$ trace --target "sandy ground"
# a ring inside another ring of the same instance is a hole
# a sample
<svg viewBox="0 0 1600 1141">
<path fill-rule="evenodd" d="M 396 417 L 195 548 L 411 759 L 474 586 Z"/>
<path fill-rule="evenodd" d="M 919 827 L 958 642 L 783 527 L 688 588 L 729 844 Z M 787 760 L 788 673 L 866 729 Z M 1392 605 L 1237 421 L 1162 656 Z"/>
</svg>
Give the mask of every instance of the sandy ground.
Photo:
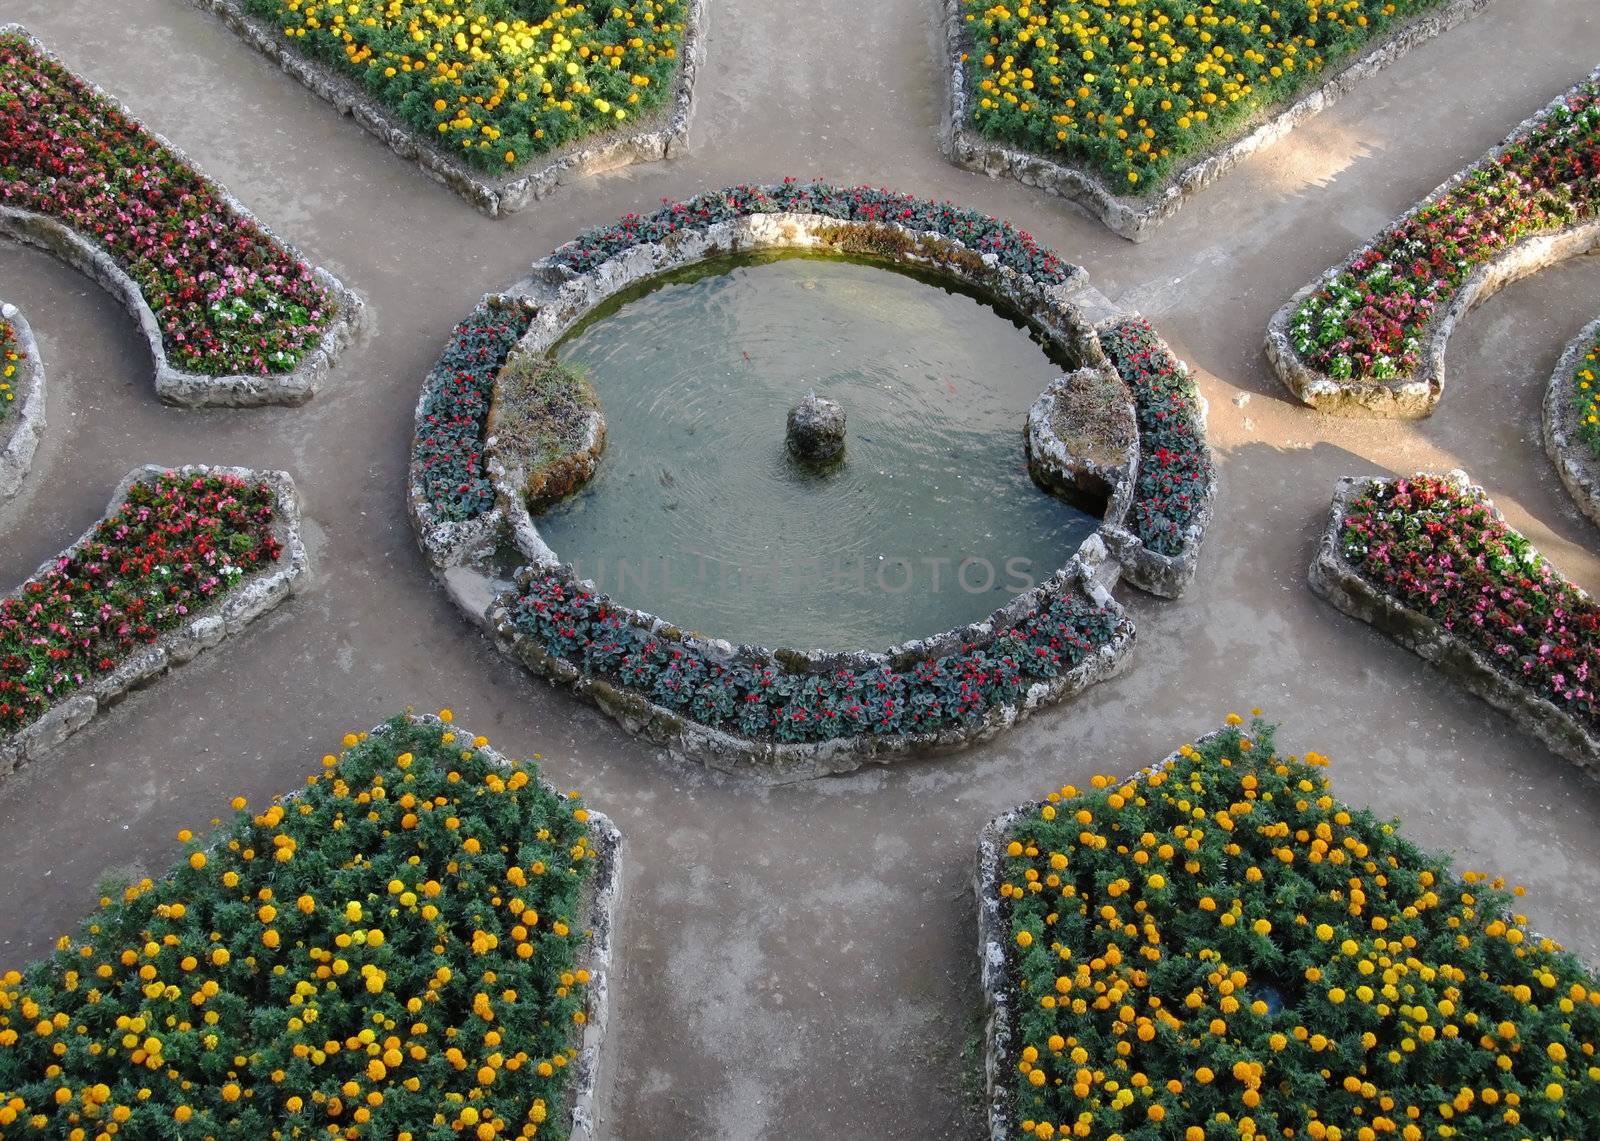
<svg viewBox="0 0 1600 1141">
<path fill-rule="evenodd" d="M 23 21 L 84 75 L 103 84 L 371 304 L 370 330 L 306 409 L 192 413 L 163 408 L 151 393 L 151 362 L 129 318 L 98 288 L 43 255 L 0 244 L 0 291 L 29 314 L 49 366 L 49 429 L 22 497 L 0 511 L 0 583 L 14 583 L 94 521 L 119 476 L 138 463 L 222 462 L 287 468 L 303 490 L 316 573 L 310 589 L 249 633 L 129 700 L 39 765 L 0 784 L 0 965 L 19 965 L 77 922 L 110 868 L 164 868 L 178 827 L 204 825 L 237 792 L 259 800 L 294 786 L 346 729 L 371 725 L 400 707 L 446 705 L 509 753 L 539 753 L 557 782 L 581 788 L 626 831 L 628 849 L 606 1133 L 631 1138 L 977 1137 L 980 1028 L 970 867 L 977 828 L 1001 809 L 1097 771 L 1126 772 L 1256 703 L 1281 722 L 1284 746 L 1330 753 L 1338 793 L 1407 820 L 1414 839 L 1529 885 L 1528 912 L 1539 928 L 1600 961 L 1600 789 L 1493 711 L 1309 593 L 1304 576 L 1336 476 L 1464 465 L 1566 573 L 1600 588 L 1596 530 L 1571 505 L 1538 445 L 1538 399 L 1564 343 L 1597 312 L 1600 261 L 1576 261 L 1514 287 L 1486 305 L 1455 335 L 1442 410 L 1420 425 L 1329 420 L 1286 402 L 1259 349 L 1267 317 L 1292 292 L 1587 71 L 1600 56 L 1600 20 L 1588 0 L 1509 0 L 1429 46 L 1205 192 L 1144 246 L 1130 246 L 1060 201 L 945 165 L 935 145 L 942 94 L 933 0 L 716 0 L 690 158 L 592 178 L 506 221 L 485 220 L 277 71 L 211 17 L 179 0 L 0 0 L 0 18 Z M 402 485 L 417 387 L 456 318 L 579 228 L 705 188 L 792 175 L 888 184 L 1009 217 L 1088 269 L 1101 290 L 1141 309 L 1201 373 L 1224 490 L 1194 588 L 1177 604 L 1128 594 L 1141 639 L 1126 675 L 986 746 L 958 756 L 777 789 L 724 780 L 670 761 L 496 656 L 429 579 L 404 519 Z"/>
</svg>

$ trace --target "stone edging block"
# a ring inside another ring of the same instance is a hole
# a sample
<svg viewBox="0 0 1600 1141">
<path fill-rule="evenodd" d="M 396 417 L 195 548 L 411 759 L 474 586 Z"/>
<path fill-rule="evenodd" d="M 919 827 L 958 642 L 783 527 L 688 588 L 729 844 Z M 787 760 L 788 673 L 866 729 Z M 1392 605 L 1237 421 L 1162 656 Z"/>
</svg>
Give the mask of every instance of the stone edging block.
<svg viewBox="0 0 1600 1141">
<path fill-rule="evenodd" d="M 1586 326 L 1568 346 L 1550 379 L 1542 402 L 1541 423 L 1544 447 L 1562 482 L 1580 509 L 1596 524 L 1600 524 L 1600 459 L 1588 443 L 1580 438 L 1572 384 L 1580 362 L 1600 337 L 1600 318 Z"/>
<path fill-rule="evenodd" d="M 1307 364 L 1294 347 L 1289 329 L 1300 304 L 1348 270 L 1376 241 L 1455 190 L 1478 170 L 1494 163 L 1579 88 L 1600 80 L 1600 68 L 1514 128 L 1500 144 L 1446 181 L 1340 262 L 1294 294 L 1270 319 L 1265 340 L 1265 352 L 1283 384 L 1302 402 L 1324 413 L 1389 418 L 1418 418 L 1430 415 L 1441 398 L 1445 380 L 1445 351 L 1454 328 L 1469 312 L 1508 285 L 1561 262 L 1600 248 L 1600 221 L 1580 223 L 1555 232 L 1533 235 L 1507 248 L 1496 258 L 1480 266 L 1465 280 L 1448 305 L 1437 311 L 1421 331 L 1421 360 L 1411 375 L 1391 380 L 1337 379 Z"/>
<path fill-rule="evenodd" d="M 167 632 L 44 713 L 39 719 L 0 739 L 0 777 L 44 755 L 127 695 L 239 632 L 301 588 L 310 566 L 302 539 L 299 498 L 290 475 L 281 471 L 257 471 L 239 467 L 192 465 L 173 468 L 147 464 L 130 472 L 119 484 L 108 505 L 106 516 L 120 508 L 133 484 L 152 480 L 170 471 L 183 476 L 223 475 L 270 484 L 275 494 L 277 512 L 273 532 L 284 548 L 276 565 L 241 582 L 213 604 L 191 614 L 181 626 Z M 62 553 L 45 561 L 30 578 L 47 573 L 93 538 L 93 527 Z"/>
<path fill-rule="evenodd" d="M 253 224 L 302 264 L 309 265 L 317 280 L 339 307 L 327 324 L 316 347 L 304 354 L 294 369 L 282 374 L 211 376 L 178 369 L 169 364 L 158 321 L 138 285 L 109 254 L 64 223 L 36 212 L 0 204 L 0 232 L 50 253 L 96 281 L 121 302 L 139 326 L 156 365 L 155 392 L 164 403 L 186 407 L 249 407 L 274 404 L 299 405 L 309 400 L 341 351 L 353 341 L 362 319 L 364 302 L 332 273 L 309 262 L 296 247 L 280 238 L 220 184 L 204 175 L 182 150 L 141 122 L 126 105 L 68 67 L 20 24 L 0 24 L 0 33 L 22 35 L 34 51 L 72 73 L 96 97 L 116 108 L 132 123 L 210 185 L 220 201 L 241 218 Z"/>
<path fill-rule="evenodd" d="M 1450 680 L 1502 712 L 1562 756 L 1594 776 L 1600 776 L 1600 738 L 1566 710 L 1521 685 L 1496 668 L 1492 660 L 1430 618 L 1401 604 L 1364 578 L 1340 553 L 1340 537 L 1351 500 L 1372 483 L 1390 483 L 1394 480 L 1346 476 L 1337 483 L 1325 531 L 1308 574 L 1312 590 L 1344 612 L 1367 623 L 1438 668 Z M 1455 469 L 1444 477 L 1477 498 L 1503 523 L 1503 517 L 1481 488 L 1472 484 L 1464 472 Z"/>
<path fill-rule="evenodd" d="M 351 78 L 290 48 L 269 24 L 245 12 L 242 0 L 189 0 L 198 7 L 212 12 L 251 46 L 273 61 L 279 68 L 427 175 L 491 218 L 511 214 L 548 195 L 559 183 L 641 162 L 661 160 L 686 154 L 696 76 L 704 64 L 704 34 L 707 0 L 686 0 L 681 60 L 671 101 L 646 118 L 644 128 L 577 139 L 524 173 L 498 179 L 474 170 L 445 152 L 360 88 Z"/>
<path fill-rule="evenodd" d="M 1048 802 L 1040 801 L 1019 806 L 999 815 L 980 829 L 972 881 L 977 905 L 980 983 L 984 999 L 985 1083 L 988 1129 L 991 1141 L 1011 1141 L 1018 1136 L 1012 1117 L 1017 1059 L 1012 1048 L 1017 1012 L 1012 1008 L 1007 985 L 1009 946 L 999 893 L 1002 852 L 1016 823 Z M 1173 763 L 1180 755 L 1175 749 L 1159 761 L 1135 773 L 1129 780 L 1138 782 Z M 1215 731 L 1192 743 L 1196 748 L 1218 735 Z"/>
<path fill-rule="evenodd" d="M 38 345 L 31 328 L 19 309 L 8 303 L 0 303 L 0 315 L 12 325 L 23 359 L 11 384 L 17 397 L 0 426 L 0 503 L 15 495 L 30 467 L 38 442 L 46 425 L 45 369 Z"/>
<path fill-rule="evenodd" d="M 1137 197 L 1118 195 L 1087 170 L 987 138 L 969 126 L 966 64 L 961 57 L 968 51 L 964 0 L 944 0 L 946 59 L 950 85 L 942 143 L 947 157 L 956 165 L 995 177 L 1003 175 L 1079 204 L 1119 236 L 1138 243 L 1147 239 L 1160 224 L 1178 212 L 1187 200 L 1258 151 L 1278 142 L 1296 127 L 1339 100 L 1366 79 L 1398 60 L 1413 48 L 1449 30 L 1482 11 L 1493 0 L 1451 0 L 1440 8 L 1421 14 L 1341 64 L 1317 88 L 1302 95 L 1242 137 L 1196 157 L 1169 173 L 1159 186 L 1146 195 Z"/>
<path fill-rule="evenodd" d="M 1106 497 L 1105 519 L 1124 520 L 1132 506 L 1140 455 L 1136 410 L 1128 387 L 1109 363 L 1104 369 L 1079 369 L 1050 383 L 1028 411 L 1025 432 L 1025 449 L 1030 473 L 1036 484 L 1051 494 L 1066 501 L 1103 491 Z M 1114 425 L 1106 425 L 1100 442 L 1120 452 L 1114 464 L 1102 464 L 1089 457 L 1078 456 L 1059 435 L 1054 417 L 1059 404 L 1082 400 L 1084 392 L 1098 390 L 1115 399 Z"/>
</svg>

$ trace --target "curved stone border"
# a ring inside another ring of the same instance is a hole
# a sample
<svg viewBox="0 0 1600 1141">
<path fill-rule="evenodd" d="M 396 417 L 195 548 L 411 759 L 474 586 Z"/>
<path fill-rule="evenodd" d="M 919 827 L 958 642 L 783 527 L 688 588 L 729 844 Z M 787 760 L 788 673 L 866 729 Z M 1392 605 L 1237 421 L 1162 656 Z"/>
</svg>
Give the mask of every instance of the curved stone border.
<svg viewBox="0 0 1600 1141">
<path fill-rule="evenodd" d="M 1418 15 L 1340 65 L 1318 87 L 1302 95 L 1243 136 L 1196 157 L 1174 170 L 1146 195 L 1135 197 L 1116 194 L 1089 171 L 988 138 L 970 127 L 966 64 L 962 57 L 968 50 L 963 0 L 944 0 L 944 21 L 950 91 L 942 142 L 947 157 L 956 165 L 994 177 L 1006 175 L 1024 184 L 1078 203 L 1120 237 L 1136 242 L 1145 240 L 1192 197 L 1253 154 L 1281 140 L 1297 126 L 1338 101 L 1365 80 L 1396 61 L 1413 48 L 1449 30 L 1482 11 L 1493 0 L 1450 0 L 1443 7 Z"/>
<path fill-rule="evenodd" d="M 283 374 L 212 376 L 179 370 L 169 364 L 157 319 L 138 286 L 107 253 L 62 222 L 35 212 L 0 205 L 0 231 L 19 241 L 43 249 L 95 280 L 122 303 L 138 324 L 155 361 L 155 389 L 162 402 L 183 407 L 247 407 L 274 404 L 298 405 L 307 402 L 342 350 L 352 342 L 360 324 L 365 303 L 329 271 L 311 264 L 297 248 L 279 237 L 220 184 L 204 175 L 182 150 L 141 122 L 126 105 L 71 69 L 20 24 L 0 24 L 0 34 L 20 35 L 42 56 L 67 70 L 97 97 L 104 100 L 196 174 L 205 179 L 228 209 L 256 226 L 311 271 L 338 306 L 316 348 L 306 353 L 292 371 Z"/>
<path fill-rule="evenodd" d="M 1389 484 L 1394 480 L 1369 477 L 1344 477 L 1337 483 L 1325 531 L 1309 572 L 1310 588 L 1342 611 L 1374 626 L 1377 630 L 1434 665 L 1453 682 L 1504 713 L 1555 751 L 1593 776 L 1600 777 L 1600 738 L 1564 709 L 1520 685 L 1496 668 L 1492 661 L 1433 620 L 1403 605 L 1370 583 L 1341 555 L 1339 543 L 1350 501 L 1372 483 Z M 1480 501 L 1503 523 L 1504 518 L 1482 489 L 1472 484 L 1464 472 L 1454 469 L 1445 477 Z"/>
<path fill-rule="evenodd" d="M 1580 509 L 1596 524 L 1600 524 L 1600 459 L 1588 443 L 1580 438 L 1572 385 L 1580 362 L 1595 346 L 1600 336 L 1600 318 L 1586 326 L 1568 346 L 1548 383 L 1542 404 L 1541 423 L 1544 447 L 1562 482 Z"/>
<path fill-rule="evenodd" d="M 662 242 L 632 245 L 587 273 L 578 273 L 551 256 L 535 263 L 529 274 L 506 292 L 486 294 L 480 304 L 495 308 L 520 308 L 531 321 L 516 352 L 544 353 L 597 306 L 638 282 L 711 257 L 765 249 L 830 247 L 844 231 L 894 233 L 909 249 L 907 260 L 925 270 L 933 257 L 956 258 L 939 266 L 976 290 L 997 295 L 1036 321 L 1039 329 L 1092 367 L 1110 368 L 1093 329 L 1074 313 L 1101 318 L 1121 312 L 1086 282 L 1082 270 L 1074 266 L 1063 284 L 1044 286 L 1000 264 L 993 254 L 977 255 L 952 239 L 916 232 L 891 223 L 853 223 L 816 215 L 757 214 L 677 232 Z M 414 458 L 408 480 L 408 509 L 422 552 L 442 575 L 482 555 L 509 525 L 524 553 L 541 565 L 556 565 L 560 561 L 542 540 L 527 510 L 510 490 L 502 467 L 496 479 L 497 505 L 492 512 L 464 521 L 443 519 L 426 499 Z M 419 400 L 415 413 L 420 431 L 423 401 Z"/>
<path fill-rule="evenodd" d="M 275 494 L 277 511 L 273 532 L 284 548 L 277 565 L 240 583 L 212 605 L 192 614 L 184 624 L 166 633 L 60 703 L 52 706 L 37 720 L 0 739 L 0 777 L 35 760 L 87 725 L 95 716 L 119 702 L 130 691 L 143 686 L 243 630 L 250 623 L 283 602 L 302 585 L 310 566 L 301 535 L 301 516 L 298 494 L 288 472 L 193 464 L 176 468 L 148 464 L 131 471 L 119 484 L 108 505 L 107 516 L 122 505 L 131 486 L 173 472 L 185 476 L 223 475 L 270 484 Z M 93 527 L 63 552 L 45 561 L 29 578 L 48 573 L 94 537 Z"/>
<path fill-rule="evenodd" d="M 1431 414 L 1442 395 L 1445 378 L 1445 351 L 1454 328 L 1470 311 L 1508 285 L 1558 263 L 1600 248 L 1600 220 L 1583 223 L 1552 233 L 1533 235 L 1505 249 L 1499 256 L 1479 267 L 1465 280 L 1448 305 L 1437 311 L 1420 332 L 1422 350 L 1418 367 L 1410 376 L 1391 380 L 1338 380 L 1304 362 L 1294 347 L 1289 328 L 1301 303 L 1347 271 L 1376 241 L 1456 189 L 1480 169 L 1492 164 L 1578 89 L 1600 80 L 1599 68 L 1513 129 L 1499 145 L 1447 180 L 1343 260 L 1294 294 L 1270 319 L 1265 342 L 1266 353 L 1283 384 L 1302 402 L 1322 412 L 1390 418 L 1419 418 Z"/>
<path fill-rule="evenodd" d="M 535 674 L 565 686 L 599 708 L 631 735 L 640 736 L 678 756 L 727 772 L 754 771 L 773 781 L 798 780 L 853 771 L 867 762 L 887 763 L 909 754 L 928 756 L 958 751 L 989 739 L 1044 707 L 1072 698 L 1094 684 L 1118 675 L 1125 667 L 1136 638 L 1135 625 L 1096 576 L 1096 568 L 1074 555 L 1067 565 L 1040 586 L 1013 599 L 986 620 L 924 639 L 903 643 L 884 652 L 772 650 L 743 646 L 686 632 L 649 613 L 610 603 L 634 625 L 727 665 L 769 665 L 794 674 L 823 675 L 838 670 L 869 671 L 879 667 L 931 659 L 971 646 L 980 648 L 991 642 L 1027 611 L 1068 593 L 1083 594 L 1116 618 L 1113 637 L 1065 673 L 1029 686 L 1018 701 L 991 707 L 979 721 L 933 733 L 880 736 L 864 734 L 815 742 L 781 742 L 748 738 L 702 724 L 603 677 L 591 675 L 548 652 L 510 620 L 510 590 L 495 595 L 481 622 L 493 633 L 497 649 Z M 525 585 L 537 571 L 527 567 L 518 572 L 518 585 Z"/>
<path fill-rule="evenodd" d="M 705 0 L 685 0 L 683 40 L 679 48 L 680 64 L 672 100 L 650 116 L 641 129 L 576 140 L 524 173 L 496 179 L 469 168 L 409 126 L 347 76 L 290 48 L 272 26 L 244 11 L 241 0 L 189 0 L 216 15 L 249 44 L 312 92 L 436 181 L 491 218 L 518 212 L 568 180 L 642 162 L 661 160 L 686 154 L 696 77 L 704 62 Z"/>
<path fill-rule="evenodd" d="M 4 420 L 0 420 L 0 504 L 15 495 L 28 471 L 40 437 L 46 425 L 45 371 L 39 347 L 29 324 L 17 307 L 8 303 L 0 303 L 0 314 L 14 329 L 16 342 L 23 356 L 11 385 L 16 396 Z"/>
<path fill-rule="evenodd" d="M 503 528 L 503 518 L 498 509 L 464 520 L 449 519 L 442 516 L 429 499 L 422 478 L 422 465 L 417 456 L 417 444 L 422 434 L 429 394 L 428 383 L 433 374 L 430 369 L 414 412 L 415 429 L 407 479 L 408 515 L 420 549 L 436 573 L 448 586 L 458 568 L 469 562 L 482 559 L 493 549 Z M 538 307 L 528 298 L 511 293 L 489 293 L 480 300 L 479 307 L 500 310 L 515 310 L 530 323 Z M 486 596 L 477 606 L 479 613 L 487 604 Z"/>
<path fill-rule="evenodd" d="M 985 1080 L 989 1134 L 993 1141 L 1011 1141 L 1018 1136 L 1012 1119 L 1015 1096 L 1016 1061 L 1011 1047 L 1017 1014 L 1010 1002 L 1008 966 L 1012 945 L 1006 934 L 1005 915 L 999 892 L 1002 852 L 1016 823 L 1049 802 L 1039 801 L 1020 805 L 997 816 L 980 829 L 972 884 L 977 906 L 980 983 L 984 996 Z M 1128 782 L 1140 781 L 1173 763 L 1181 755 L 1177 749 L 1129 777 Z M 1190 743 L 1196 748 L 1221 734 L 1219 729 Z"/>
<path fill-rule="evenodd" d="M 702 724 L 551 654 L 510 620 L 517 591 L 548 575 L 583 590 L 540 534 L 515 478 L 491 456 L 488 469 L 496 506 L 467 521 L 442 520 L 426 498 L 415 450 L 408 485 L 408 508 L 422 552 L 454 601 L 494 637 L 500 650 L 535 673 L 571 687 L 635 734 L 720 770 L 755 768 L 770 778 L 794 779 L 855 769 L 868 760 L 887 761 L 901 754 L 951 751 L 990 737 L 1043 705 L 1064 699 L 1121 670 L 1134 641 L 1133 623 L 1109 594 L 1123 569 L 1099 534 L 1091 536 L 1051 579 L 1008 603 L 983 622 L 895 646 L 881 653 L 808 651 L 742 646 L 680 630 L 657 616 L 606 599 L 608 609 L 656 638 L 678 642 L 714 663 L 816 675 L 839 670 L 904 669 L 912 663 L 989 645 L 1030 611 L 1073 592 L 1093 601 L 1114 623 L 1110 640 L 1060 676 L 1030 684 L 1017 701 L 995 706 L 967 725 L 921 734 L 847 736 L 812 742 L 785 742 L 744 737 Z M 1059 280 L 1043 283 L 953 239 L 882 221 L 852 221 L 812 214 L 752 213 L 630 245 L 582 274 L 554 256 L 541 261 L 509 292 L 484 298 L 493 307 L 521 305 L 530 322 L 514 352 L 542 354 L 600 304 L 635 284 L 707 258 L 760 249 L 792 248 L 870 253 L 878 259 L 937 271 L 1011 309 L 1085 366 L 1127 388 L 1100 345 L 1098 329 L 1130 318 L 1090 286 L 1079 267 L 1063 267 Z M 526 564 L 508 584 L 494 557 L 495 546 L 507 535 Z M 1132 494 L 1118 502 L 1108 525 L 1123 524 Z M 417 439 L 425 433 L 426 390 L 418 406 Z M 1192 575 L 1193 549 L 1184 564 Z M 1204 521 L 1193 528 L 1196 545 Z"/>
<path fill-rule="evenodd" d="M 1138 535 L 1124 525 L 1108 523 L 1101 529 L 1106 543 L 1121 565 L 1123 578 L 1138 589 L 1164 598 L 1175 599 L 1181 596 L 1195 577 L 1204 536 L 1213 516 L 1219 481 L 1207 434 L 1209 407 L 1204 397 L 1191 382 L 1196 432 L 1211 475 L 1202 489 L 1202 498 L 1190 522 L 1182 531 L 1179 553 L 1169 555 L 1149 549 Z M 1186 378 L 1191 374 L 1187 363 L 1177 357 L 1165 341 L 1157 335 L 1154 348 L 1173 360 L 1175 366 Z M 1099 322 L 1096 333 L 1105 334 L 1125 323 L 1125 317 Z M 1138 469 L 1136 464 L 1132 503 L 1136 502 Z"/>
<path fill-rule="evenodd" d="M 589 934 L 587 967 L 591 980 L 586 986 L 586 1019 L 577 1056 L 571 1064 L 572 1075 L 567 1092 L 570 1141 L 596 1141 L 600 1108 L 596 1104 L 605 1057 L 603 1051 L 610 1014 L 610 990 L 612 966 L 617 952 L 617 931 L 622 878 L 623 835 L 609 817 L 586 806 L 588 831 L 595 854 L 592 890 L 586 892 L 582 924 Z M 417 725 L 431 725 L 475 740 L 475 735 L 457 723 L 445 724 L 436 715 L 411 715 L 408 720 Z M 512 768 L 512 761 L 488 745 L 477 747 L 494 766 L 504 769 Z M 556 797 L 568 799 L 542 772 L 539 781 Z M 388 725 L 380 725 L 371 730 L 371 736 L 383 736 Z M 301 794 L 298 790 L 282 798 L 285 802 Z"/>
</svg>

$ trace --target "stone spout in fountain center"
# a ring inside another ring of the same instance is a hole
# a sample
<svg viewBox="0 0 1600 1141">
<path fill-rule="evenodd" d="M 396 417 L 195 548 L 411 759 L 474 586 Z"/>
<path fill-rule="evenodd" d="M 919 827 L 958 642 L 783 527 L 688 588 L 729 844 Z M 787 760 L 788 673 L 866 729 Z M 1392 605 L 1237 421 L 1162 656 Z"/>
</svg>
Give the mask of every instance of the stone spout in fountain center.
<svg viewBox="0 0 1600 1141">
<path fill-rule="evenodd" d="M 846 419 L 844 410 L 838 402 L 819 396 L 813 391 L 797 403 L 787 415 L 787 445 L 793 456 L 807 463 L 826 463 L 837 459 L 842 453 L 845 445 Z"/>
</svg>

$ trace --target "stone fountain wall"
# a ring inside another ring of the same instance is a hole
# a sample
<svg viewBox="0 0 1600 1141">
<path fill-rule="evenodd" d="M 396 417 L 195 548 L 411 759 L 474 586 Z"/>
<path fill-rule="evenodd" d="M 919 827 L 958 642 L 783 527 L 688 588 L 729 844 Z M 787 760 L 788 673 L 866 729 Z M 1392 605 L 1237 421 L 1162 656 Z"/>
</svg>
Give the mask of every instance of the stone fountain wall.
<svg viewBox="0 0 1600 1141">
<path fill-rule="evenodd" d="M 1082 270 L 1072 266 L 1060 281 L 1041 282 L 949 237 L 882 221 L 847 221 L 808 213 L 750 214 L 629 246 L 586 273 L 547 258 L 497 301 L 531 308 L 531 322 L 515 351 L 543 355 L 599 306 L 638 283 L 713 258 L 777 249 L 861 255 L 947 277 L 1016 313 L 1077 369 L 1041 398 L 1048 405 L 1083 387 L 1104 398 L 1097 429 L 1109 433 L 1089 463 L 1072 455 L 1085 441 L 1063 439 L 1044 412 L 1028 438 L 1038 480 L 1048 488 L 1104 483 L 1104 531 L 1088 537 L 1053 576 L 980 622 L 878 651 L 827 651 L 739 645 L 682 629 L 660 617 L 607 599 L 608 609 L 631 625 L 723 664 L 772 667 L 792 674 L 860 673 L 885 666 L 902 671 L 917 663 L 986 646 L 1023 617 L 1067 593 L 1081 594 L 1113 618 L 1112 638 L 1059 676 L 1030 685 L 1018 700 L 995 706 L 969 724 L 936 733 L 878 736 L 867 733 L 807 743 L 749 738 L 704 725 L 606 677 L 591 675 L 549 651 L 511 620 L 517 590 L 545 574 L 584 588 L 541 534 L 524 496 L 530 474 L 490 458 L 495 505 L 491 512 L 465 523 L 439 521 L 414 477 L 410 487 L 411 514 L 423 551 L 452 598 L 495 639 L 498 649 L 533 672 L 572 689 L 627 729 L 681 755 L 724 770 L 754 769 L 771 779 L 800 779 L 917 753 L 952 751 L 993 736 L 1040 708 L 1064 700 L 1124 669 L 1136 637 L 1132 621 L 1110 595 L 1123 571 L 1122 558 L 1148 554 L 1126 528 L 1139 457 L 1135 416 L 1129 391 L 1102 349 L 1097 328 L 1131 317 L 1089 285 Z M 508 582 L 489 557 L 495 545 L 509 543 L 526 565 Z M 1184 571 L 1178 571 L 1173 594 L 1188 580 L 1204 521 L 1200 521 Z"/>
</svg>

